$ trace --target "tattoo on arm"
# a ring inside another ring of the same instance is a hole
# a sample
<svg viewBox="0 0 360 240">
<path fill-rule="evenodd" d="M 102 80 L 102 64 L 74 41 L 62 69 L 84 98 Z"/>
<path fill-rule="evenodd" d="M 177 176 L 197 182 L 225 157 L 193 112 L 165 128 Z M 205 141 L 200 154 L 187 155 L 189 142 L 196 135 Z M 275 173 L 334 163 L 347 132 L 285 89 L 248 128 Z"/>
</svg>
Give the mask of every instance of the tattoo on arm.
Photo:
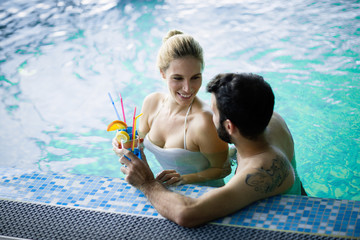
<svg viewBox="0 0 360 240">
<path fill-rule="evenodd" d="M 268 169 L 260 168 L 259 167 L 255 173 L 248 174 L 245 181 L 248 186 L 254 187 L 255 191 L 263 193 L 269 193 L 273 191 L 280 186 L 289 174 L 289 163 L 284 159 L 278 156 L 273 161 L 272 166 Z"/>
</svg>

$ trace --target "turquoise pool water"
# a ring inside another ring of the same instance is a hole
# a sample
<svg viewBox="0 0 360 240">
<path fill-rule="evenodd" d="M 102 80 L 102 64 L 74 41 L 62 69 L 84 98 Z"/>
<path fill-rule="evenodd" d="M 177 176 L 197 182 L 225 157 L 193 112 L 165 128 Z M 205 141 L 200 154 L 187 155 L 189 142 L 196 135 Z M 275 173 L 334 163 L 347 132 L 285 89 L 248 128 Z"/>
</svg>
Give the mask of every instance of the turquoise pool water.
<svg viewBox="0 0 360 240">
<path fill-rule="evenodd" d="M 0 165 L 20 168 L 101 176 L 122 177 L 116 157 L 113 153 L 110 144 L 113 134 L 106 132 L 106 125 L 116 118 L 107 94 L 110 90 L 114 97 L 121 91 L 129 120 L 135 106 L 139 109 L 145 96 L 153 91 L 167 91 L 155 66 L 156 54 L 164 34 L 170 29 L 177 28 L 193 35 L 202 45 L 205 51 L 204 87 L 211 77 L 220 72 L 253 72 L 263 75 L 273 86 L 276 97 L 276 109 L 287 121 L 295 139 L 299 174 L 309 195 L 320 197 L 360 200 L 360 90 L 360 1 L 176 1 L 123 1 L 105 0 L 41 1 L 8 0 L 0 2 Z M 202 89 L 199 94 L 203 99 L 210 100 L 210 96 Z M 148 153 L 153 169 L 159 169 L 152 156 Z M 115 100 L 119 110 L 120 106 L 117 96 Z"/>
</svg>

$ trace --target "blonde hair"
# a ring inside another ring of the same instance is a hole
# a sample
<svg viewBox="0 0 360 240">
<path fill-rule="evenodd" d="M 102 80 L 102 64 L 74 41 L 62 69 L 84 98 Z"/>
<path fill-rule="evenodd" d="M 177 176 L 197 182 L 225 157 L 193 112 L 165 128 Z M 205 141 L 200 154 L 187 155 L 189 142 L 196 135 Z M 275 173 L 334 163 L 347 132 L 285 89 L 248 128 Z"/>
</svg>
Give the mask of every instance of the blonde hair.
<svg viewBox="0 0 360 240">
<path fill-rule="evenodd" d="M 189 56 L 193 57 L 197 59 L 201 62 L 201 68 L 203 71 L 204 65 L 203 54 L 203 50 L 199 43 L 191 36 L 183 33 L 183 32 L 176 30 L 170 30 L 167 34 L 163 39 L 163 43 L 158 53 L 157 60 L 157 65 L 161 71 L 165 71 L 169 66 L 171 61 L 177 59 L 184 57 Z"/>
</svg>

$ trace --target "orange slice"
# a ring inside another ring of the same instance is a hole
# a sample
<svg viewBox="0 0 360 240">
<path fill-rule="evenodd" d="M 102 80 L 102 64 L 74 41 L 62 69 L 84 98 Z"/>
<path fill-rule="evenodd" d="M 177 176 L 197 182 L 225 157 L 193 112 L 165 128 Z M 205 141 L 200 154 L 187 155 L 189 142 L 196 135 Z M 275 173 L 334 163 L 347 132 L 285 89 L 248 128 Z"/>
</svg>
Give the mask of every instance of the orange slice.
<svg viewBox="0 0 360 240">
<path fill-rule="evenodd" d="M 108 131 L 112 131 L 116 130 L 125 129 L 127 128 L 127 124 L 125 122 L 118 120 L 116 120 L 112 122 L 108 125 L 107 130 Z"/>
<path fill-rule="evenodd" d="M 128 133 L 124 131 L 119 131 L 118 133 L 117 131 L 116 138 L 119 143 L 123 141 L 126 142 L 130 140 L 130 137 Z"/>
</svg>

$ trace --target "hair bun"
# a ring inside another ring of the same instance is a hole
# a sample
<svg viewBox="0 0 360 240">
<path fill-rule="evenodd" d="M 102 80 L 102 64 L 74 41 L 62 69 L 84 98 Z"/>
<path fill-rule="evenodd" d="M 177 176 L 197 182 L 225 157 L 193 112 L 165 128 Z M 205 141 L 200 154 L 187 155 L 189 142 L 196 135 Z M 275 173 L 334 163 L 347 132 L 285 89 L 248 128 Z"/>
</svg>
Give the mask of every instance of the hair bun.
<svg viewBox="0 0 360 240">
<path fill-rule="evenodd" d="M 177 35 L 184 34 L 184 33 L 178 30 L 170 30 L 167 34 L 163 39 L 163 43 L 165 42 L 170 38 L 175 35 Z"/>
</svg>

